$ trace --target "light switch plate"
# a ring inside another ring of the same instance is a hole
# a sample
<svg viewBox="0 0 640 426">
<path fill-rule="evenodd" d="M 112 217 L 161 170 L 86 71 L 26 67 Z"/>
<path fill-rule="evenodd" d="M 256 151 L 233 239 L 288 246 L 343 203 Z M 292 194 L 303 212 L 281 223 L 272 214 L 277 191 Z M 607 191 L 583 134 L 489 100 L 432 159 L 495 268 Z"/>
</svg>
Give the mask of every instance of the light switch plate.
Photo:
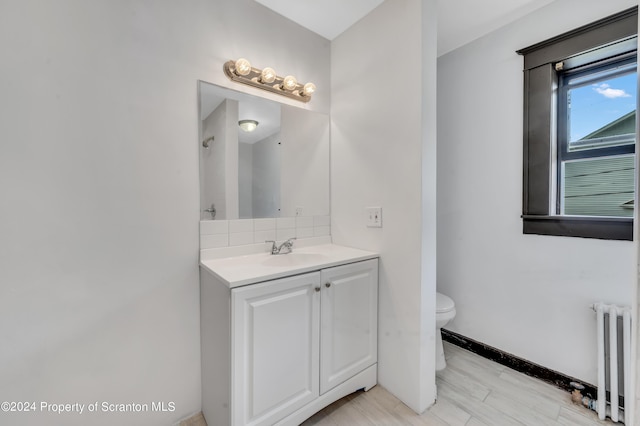
<svg viewBox="0 0 640 426">
<path fill-rule="evenodd" d="M 382 207 L 365 207 L 366 217 L 366 223 L 367 227 L 378 227 L 378 228 L 382 227 Z"/>
</svg>

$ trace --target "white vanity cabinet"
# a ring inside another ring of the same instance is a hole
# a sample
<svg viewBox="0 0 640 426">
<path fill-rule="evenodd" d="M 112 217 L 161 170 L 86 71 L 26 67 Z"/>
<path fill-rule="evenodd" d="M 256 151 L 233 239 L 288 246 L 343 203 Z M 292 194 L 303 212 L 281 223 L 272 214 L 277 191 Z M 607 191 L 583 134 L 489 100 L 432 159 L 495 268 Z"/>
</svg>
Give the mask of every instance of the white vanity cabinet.
<svg viewBox="0 0 640 426">
<path fill-rule="evenodd" d="M 319 369 L 320 273 L 316 272 L 269 282 L 241 287 L 231 291 L 232 319 L 232 387 L 232 425 L 272 425 L 318 397 Z"/>
<path fill-rule="evenodd" d="M 323 394 L 369 366 L 377 363 L 377 321 L 378 287 L 378 261 L 376 259 L 321 270 L 321 308 L 320 393 Z"/>
<path fill-rule="evenodd" d="M 377 339 L 378 259 L 370 259 L 262 282 L 230 288 L 224 281 L 203 269 L 201 273 L 202 401 L 204 417 L 210 425 L 297 425 L 327 405 L 359 389 L 368 389 L 376 384 Z"/>
</svg>

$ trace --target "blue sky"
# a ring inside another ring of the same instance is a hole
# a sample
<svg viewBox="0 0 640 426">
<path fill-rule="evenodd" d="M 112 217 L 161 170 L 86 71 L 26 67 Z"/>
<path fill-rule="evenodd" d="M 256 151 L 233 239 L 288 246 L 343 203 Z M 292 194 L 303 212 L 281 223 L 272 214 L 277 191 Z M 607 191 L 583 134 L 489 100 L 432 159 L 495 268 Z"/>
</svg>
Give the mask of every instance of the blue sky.
<svg viewBox="0 0 640 426">
<path fill-rule="evenodd" d="M 636 73 L 629 74 L 584 86 L 571 90 L 571 140 L 575 141 L 598 129 L 624 115 L 636 109 L 637 85 Z"/>
</svg>

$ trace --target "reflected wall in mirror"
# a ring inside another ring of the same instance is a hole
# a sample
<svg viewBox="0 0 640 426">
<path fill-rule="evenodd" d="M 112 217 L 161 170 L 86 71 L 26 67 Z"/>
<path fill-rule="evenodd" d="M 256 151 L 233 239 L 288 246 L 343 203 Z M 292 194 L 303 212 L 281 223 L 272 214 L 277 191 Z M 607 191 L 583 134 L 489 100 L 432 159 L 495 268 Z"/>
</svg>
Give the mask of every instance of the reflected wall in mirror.
<svg viewBox="0 0 640 426">
<path fill-rule="evenodd" d="M 238 92 L 205 82 L 199 81 L 200 115 L 200 182 L 201 220 L 216 219 L 220 220 L 303 216 L 329 216 L 329 116 Z M 255 120 L 258 124 L 254 131 L 247 132 L 238 127 L 241 120 Z"/>
</svg>

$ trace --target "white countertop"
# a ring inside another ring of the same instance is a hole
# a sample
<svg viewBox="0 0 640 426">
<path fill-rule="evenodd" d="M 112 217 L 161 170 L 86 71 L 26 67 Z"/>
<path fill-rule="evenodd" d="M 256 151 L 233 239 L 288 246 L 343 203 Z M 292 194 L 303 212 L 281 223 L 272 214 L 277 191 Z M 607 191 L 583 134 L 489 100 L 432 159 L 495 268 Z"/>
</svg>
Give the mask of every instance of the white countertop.
<svg viewBox="0 0 640 426">
<path fill-rule="evenodd" d="M 333 244 L 322 244 L 297 248 L 294 245 L 293 252 L 280 255 L 272 255 L 268 253 L 260 253 L 222 258 L 206 259 L 201 259 L 200 266 L 227 284 L 231 288 L 303 273 L 330 267 L 379 257 L 377 253 Z"/>
</svg>

